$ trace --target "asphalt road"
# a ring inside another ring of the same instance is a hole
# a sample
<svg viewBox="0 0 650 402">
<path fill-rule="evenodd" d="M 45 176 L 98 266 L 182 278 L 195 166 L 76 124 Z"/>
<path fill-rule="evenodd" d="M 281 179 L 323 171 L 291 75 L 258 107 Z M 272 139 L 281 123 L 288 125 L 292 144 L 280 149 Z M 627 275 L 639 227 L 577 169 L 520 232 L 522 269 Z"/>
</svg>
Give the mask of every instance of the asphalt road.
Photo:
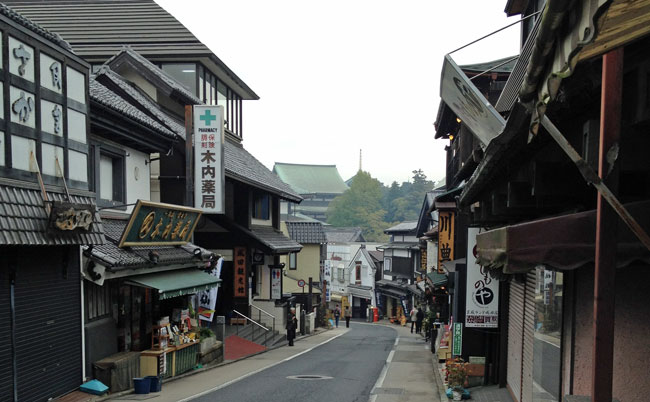
<svg viewBox="0 0 650 402">
<path fill-rule="evenodd" d="M 348 332 L 332 341 L 290 360 L 245 378 L 230 385 L 198 398 L 192 401 L 277 402 L 303 401 L 324 402 L 367 402 L 371 391 L 377 380 L 395 343 L 397 331 L 387 327 L 365 325 L 353 322 Z M 291 379 L 292 376 L 319 376 L 332 377 L 328 379 Z"/>
</svg>

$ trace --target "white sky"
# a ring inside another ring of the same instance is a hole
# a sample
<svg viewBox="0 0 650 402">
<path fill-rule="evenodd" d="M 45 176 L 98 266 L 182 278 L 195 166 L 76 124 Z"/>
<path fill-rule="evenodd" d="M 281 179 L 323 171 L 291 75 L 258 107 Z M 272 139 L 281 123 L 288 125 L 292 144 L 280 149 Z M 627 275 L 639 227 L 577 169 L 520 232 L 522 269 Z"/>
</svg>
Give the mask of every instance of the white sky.
<svg viewBox="0 0 650 402">
<path fill-rule="evenodd" d="M 430 179 L 438 180 L 445 176 L 445 140 L 434 140 L 434 126 L 439 100 L 439 81 L 444 54 L 516 20 L 505 16 L 504 9 L 506 1 L 464 0 L 324 0 L 155 0 L 189 29 L 261 97 L 256 101 L 243 101 L 243 133 L 245 148 L 269 168 L 276 162 L 320 164 L 336 164 L 344 181 L 355 174 L 359 164 L 359 149 L 363 149 L 363 169 L 387 185 L 410 179 L 412 170 L 420 168 Z M 516 25 L 453 55 L 458 65 L 488 61 L 518 54 L 520 25 Z"/>
</svg>

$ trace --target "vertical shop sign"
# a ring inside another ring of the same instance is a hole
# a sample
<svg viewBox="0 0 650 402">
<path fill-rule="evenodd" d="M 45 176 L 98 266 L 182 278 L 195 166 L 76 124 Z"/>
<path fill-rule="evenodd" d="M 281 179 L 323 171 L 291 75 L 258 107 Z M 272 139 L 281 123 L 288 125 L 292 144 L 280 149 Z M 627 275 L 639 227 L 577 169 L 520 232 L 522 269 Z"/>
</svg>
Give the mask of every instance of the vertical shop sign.
<svg viewBox="0 0 650 402">
<path fill-rule="evenodd" d="M 194 206 L 206 213 L 224 213 L 224 182 L 223 143 L 224 134 L 223 125 L 223 106 L 215 106 L 195 105 L 193 111 L 194 171 Z"/>
<path fill-rule="evenodd" d="M 282 295 L 281 293 L 282 277 L 282 268 L 271 268 L 271 299 L 276 300 L 281 299 Z"/>
<path fill-rule="evenodd" d="M 426 273 L 427 271 L 427 250 L 425 249 L 423 250 L 421 250 L 421 256 L 420 267 L 420 271 Z"/>
<path fill-rule="evenodd" d="M 467 247 L 467 271 L 466 294 L 466 310 L 465 323 L 466 327 L 483 328 L 498 328 L 499 300 L 499 282 L 491 278 L 486 268 L 477 264 L 476 263 L 477 252 L 476 247 L 476 237 L 480 232 L 480 228 L 468 228 Z"/>
<path fill-rule="evenodd" d="M 455 212 L 451 211 L 439 211 L 439 224 L 438 259 L 438 273 L 445 273 L 442 264 L 443 262 L 450 261 L 454 259 Z"/>
<path fill-rule="evenodd" d="M 325 292 L 325 296 L 326 302 L 330 302 L 331 300 L 331 276 L 332 278 L 331 269 L 331 260 L 326 260 L 324 261 L 323 270 L 323 279 L 326 283 Z"/>
<path fill-rule="evenodd" d="M 246 289 L 247 285 L 246 278 L 246 249 L 243 247 L 235 247 L 234 250 L 234 297 L 246 297 Z"/>
<path fill-rule="evenodd" d="M 461 323 L 454 323 L 453 326 L 452 355 L 454 356 L 458 356 L 462 355 L 462 344 L 463 324 Z"/>
</svg>

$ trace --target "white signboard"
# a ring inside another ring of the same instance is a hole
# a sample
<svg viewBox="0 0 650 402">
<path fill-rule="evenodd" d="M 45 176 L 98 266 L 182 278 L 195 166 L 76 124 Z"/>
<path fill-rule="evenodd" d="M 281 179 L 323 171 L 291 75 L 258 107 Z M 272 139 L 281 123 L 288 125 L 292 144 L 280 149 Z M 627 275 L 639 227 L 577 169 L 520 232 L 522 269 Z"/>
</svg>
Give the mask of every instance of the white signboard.
<svg viewBox="0 0 650 402">
<path fill-rule="evenodd" d="M 271 271 L 271 299 L 276 300 L 281 299 L 282 295 L 281 293 L 282 289 L 281 284 L 282 286 L 282 269 L 278 268 L 272 268 Z"/>
<path fill-rule="evenodd" d="M 476 259 L 476 237 L 480 232 L 480 228 L 468 228 L 467 274 L 466 295 L 466 306 L 465 327 L 494 328 L 498 328 L 499 282 L 491 278 L 485 268 L 475 263 Z"/>
<path fill-rule="evenodd" d="M 485 146 L 495 137 L 500 134 L 505 125 L 505 120 L 500 115 L 456 64 L 450 56 L 446 55 L 444 60 L 441 78 L 441 97 L 445 103 L 462 121 Z"/>
<path fill-rule="evenodd" d="M 325 292 L 326 302 L 330 302 L 331 300 L 331 280 L 332 276 L 331 272 L 332 270 L 331 265 L 331 260 L 326 260 L 324 261 L 323 270 L 323 280 L 327 282 L 326 283 Z"/>
<path fill-rule="evenodd" d="M 212 322 L 214 315 L 218 293 L 218 287 L 214 287 L 206 291 L 202 291 L 197 294 L 199 302 L 199 319 L 205 321 Z M 219 258 L 219 259 L 214 269 L 209 273 L 218 278 L 220 278 L 223 262 L 223 258 Z"/>
<path fill-rule="evenodd" d="M 194 177 L 194 205 L 205 213 L 224 213 L 224 182 L 223 145 L 224 137 L 223 106 L 214 106 L 194 105 L 193 110 Z"/>
</svg>

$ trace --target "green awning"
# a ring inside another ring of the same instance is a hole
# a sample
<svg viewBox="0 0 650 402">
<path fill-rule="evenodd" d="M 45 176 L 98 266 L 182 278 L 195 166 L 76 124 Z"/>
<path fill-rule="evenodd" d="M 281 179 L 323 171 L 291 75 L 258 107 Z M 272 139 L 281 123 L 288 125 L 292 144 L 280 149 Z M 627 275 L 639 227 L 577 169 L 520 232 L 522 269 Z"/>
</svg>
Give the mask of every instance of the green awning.
<svg viewBox="0 0 650 402">
<path fill-rule="evenodd" d="M 436 272 L 432 272 L 427 274 L 427 278 L 431 284 L 432 286 L 436 287 L 446 285 L 448 281 L 448 279 L 447 275 L 438 273 Z"/>
<path fill-rule="evenodd" d="M 189 294 L 193 294 L 219 286 L 222 280 L 200 270 L 190 269 L 184 270 L 178 270 L 155 273 L 131 277 L 126 283 L 131 285 L 155 289 L 158 290 L 159 298 L 161 300 Z"/>
</svg>

